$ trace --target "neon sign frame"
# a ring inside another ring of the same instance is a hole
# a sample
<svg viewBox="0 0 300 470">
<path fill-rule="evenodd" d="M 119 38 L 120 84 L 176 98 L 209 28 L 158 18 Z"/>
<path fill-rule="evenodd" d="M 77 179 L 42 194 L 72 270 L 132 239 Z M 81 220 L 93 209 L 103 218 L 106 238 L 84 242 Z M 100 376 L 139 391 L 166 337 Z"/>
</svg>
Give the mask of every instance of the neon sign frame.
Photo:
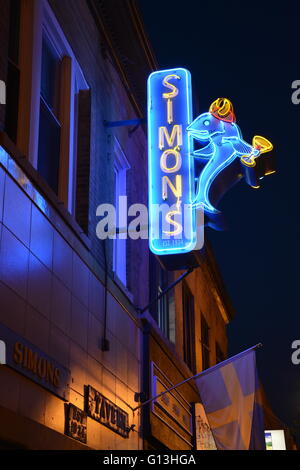
<svg viewBox="0 0 300 470">
<path fill-rule="evenodd" d="M 149 243 L 151 251 L 158 255 L 168 255 L 191 252 L 196 244 L 196 212 L 192 205 L 194 192 L 194 160 L 192 154 L 192 136 L 187 132 L 187 128 L 193 122 L 191 76 L 189 71 L 183 68 L 177 68 L 153 72 L 148 78 L 148 159 L 149 181 Z M 168 206 L 166 214 L 162 213 L 162 208 Z"/>
<path fill-rule="evenodd" d="M 192 110 L 192 93 L 190 73 L 184 67 L 153 72 L 148 78 L 148 142 L 149 196 L 149 245 L 152 252 L 157 255 L 168 255 L 183 254 L 199 249 L 203 233 L 200 229 L 203 225 L 198 215 L 205 213 L 205 226 L 209 226 L 217 230 L 222 230 L 225 225 L 221 214 L 217 207 L 223 195 L 234 185 L 244 178 L 247 184 L 256 189 L 260 187 L 260 181 L 266 176 L 276 172 L 273 156 L 268 154 L 274 149 L 272 143 L 264 137 L 257 135 L 253 136 L 252 145 L 246 142 L 238 125 L 231 100 L 224 98 L 219 98 L 213 102 L 208 111 L 193 119 Z M 195 168 L 198 176 L 195 180 Z M 193 148 L 196 141 L 197 147 Z"/>
</svg>

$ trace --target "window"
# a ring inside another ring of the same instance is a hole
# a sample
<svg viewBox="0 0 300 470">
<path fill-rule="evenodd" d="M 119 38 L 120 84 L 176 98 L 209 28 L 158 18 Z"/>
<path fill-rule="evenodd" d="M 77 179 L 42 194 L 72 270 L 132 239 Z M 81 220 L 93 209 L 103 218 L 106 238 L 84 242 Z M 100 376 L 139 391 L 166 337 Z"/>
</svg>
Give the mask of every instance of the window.
<svg viewBox="0 0 300 470">
<path fill-rule="evenodd" d="M 175 314 L 175 304 L 174 289 L 171 289 L 158 301 L 151 306 L 150 311 L 151 315 L 156 321 L 163 334 L 174 344 L 176 343 Z M 149 288 L 150 298 L 150 303 L 157 299 L 160 294 L 165 291 L 168 286 L 173 282 L 173 274 L 163 269 L 153 254 L 150 251 L 149 268 L 149 274 L 150 284 Z"/>
<path fill-rule="evenodd" d="M 60 58 L 48 38 L 44 34 L 42 46 L 41 92 L 40 99 L 39 145 L 38 150 L 38 170 L 56 194 L 58 194 L 59 188 L 60 145 L 61 135 L 61 124 L 59 119 L 60 115 L 60 84 L 61 62 Z"/>
<path fill-rule="evenodd" d="M 161 330 L 164 334 L 171 342 L 175 344 L 175 308 L 174 289 L 170 289 L 158 302 L 157 308 L 158 310 L 158 324 Z M 162 269 L 159 265 L 159 281 L 157 291 L 157 295 L 159 295 L 166 290 L 173 280 L 169 272 Z"/>
<path fill-rule="evenodd" d="M 21 24 L 19 45 L 20 51 L 20 80 L 19 119 L 17 137 L 17 144 L 22 153 L 27 156 L 31 163 L 39 172 L 67 209 L 74 215 L 79 205 L 79 221 L 83 220 L 84 230 L 87 231 L 87 200 L 83 189 L 80 194 L 84 193 L 85 200 L 82 206 L 78 203 L 76 194 L 77 174 L 77 156 L 80 162 L 80 167 L 82 171 L 82 161 L 79 154 L 84 147 L 78 136 L 78 127 L 81 121 L 79 114 L 81 110 L 79 95 L 84 91 L 90 90 L 75 56 L 47 0 L 35 0 L 31 2 L 21 2 L 21 11 L 18 16 Z M 84 148 L 85 159 L 87 159 L 87 144 Z M 89 186 L 84 189 L 89 192 Z M 89 128 L 86 133 L 89 137 Z M 17 48 L 12 46 L 12 51 Z M 86 123 L 91 122 L 86 118 Z"/>
<path fill-rule="evenodd" d="M 183 283 L 183 291 L 182 295 L 183 299 L 183 323 L 184 329 L 183 333 L 184 335 L 183 340 L 184 340 L 183 344 L 184 360 L 189 367 L 192 372 L 195 373 L 195 363 L 194 326 L 194 297 L 191 293 L 186 283 Z"/>
<path fill-rule="evenodd" d="M 0 104 L 4 104 L 5 106 L 6 102 L 6 83 L 2 80 L 0 80 Z"/>
<path fill-rule="evenodd" d="M 169 291 L 167 295 L 168 299 L 168 338 L 174 345 L 176 342 L 176 319 L 175 298 L 175 293 L 174 289 L 173 289 Z"/>
<path fill-rule="evenodd" d="M 127 284 L 127 240 L 127 231 L 125 228 L 125 220 L 127 220 L 127 203 L 126 188 L 127 172 L 130 166 L 118 140 L 114 138 L 113 146 L 115 181 L 115 205 L 117 218 L 116 223 L 117 227 L 116 231 L 118 236 L 114 239 L 113 260 L 113 270 L 117 281 L 121 281 L 122 285 L 126 288 Z M 124 214 L 124 209 L 126 206 L 126 214 Z"/>
<path fill-rule="evenodd" d="M 222 350 L 218 342 L 216 342 L 216 363 L 219 363 L 224 361 L 225 359 L 225 355 Z"/>
<path fill-rule="evenodd" d="M 202 353 L 202 369 L 204 370 L 209 368 L 210 366 L 210 355 L 209 334 L 209 328 L 205 318 L 202 314 L 201 316 L 201 333 Z"/>
<path fill-rule="evenodd" d="M 166 337 L 168 337 L 169 327 L 169 319 L 168 298 L 167 293 L 160 298 L 157 305 L 158 321 L 159 327 Z M 168 279 L 167 272 L 160 268 L 159 271 L 159 280 L 157 288 L 157 294 L 158 296 L 164 292 L 168 285 Z"/>
<path fill-rule="evenodd" d="M 7 86 L 6 106 L 5 125 L 5 131 L 13 142 L 17 143 L 18 116 L 19 96 L 20 75 L 19 62 L 19 42 L 20 20 L 20 0 L 10 0 L 10 13 L 9 36 L 8 59 L 7 74 L 7 78 L 6 82 Z"/>
<path fill-rule="evenodd" d="M 89 163 L 90 111 L 90 90 L 75 56 L 49 5 L 44 1 L 43 18 L 41 80 L 39 131 L 38 162 L 38 169 L 61 200 L 71 213 L 79 220 L 84 231 L 87 232 L 88 220 L 88 204 L 89 184 L 82 188 L 82 169 L 83 161 L 87 166 L 86 170 L 89 174 Z M 88 141 L 83 144 L 79 133 L 82 129 L 83 119 Z M 81 184 L 77 198 L 76 192 L 76 182 Z M 88 97 L 84 102 L 83 95 L 86 90 Z M 79 218 L 76 217 L 76 209 L 79 209 Z M 84 118 L 79 114 L 84 112 Z M 83 196 L 83 202 L 79 198 Z"/>
</svg>

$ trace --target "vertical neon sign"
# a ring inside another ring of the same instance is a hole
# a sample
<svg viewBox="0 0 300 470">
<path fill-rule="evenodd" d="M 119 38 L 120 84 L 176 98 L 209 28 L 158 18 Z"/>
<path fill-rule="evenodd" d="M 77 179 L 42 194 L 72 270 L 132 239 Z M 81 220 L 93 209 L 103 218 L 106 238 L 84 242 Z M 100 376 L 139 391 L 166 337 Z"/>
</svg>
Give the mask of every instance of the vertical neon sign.
<svg viewBox="0 0 300 470">
<path fill-rule="evenodd" d="M 149 243 L 151 251 L 155 254 L 160 255 L 186 253 L 192 250 L 196 243 L 196 231 L 195 210 L 191 207 L 194 193 L 194 172 L 193 159 L 191 155 L 192 143 L 192 137 L 185 131 L 192 121 L 192 104 L 191 77 L 189 72 L 182 68 L 153 72 L 148 78 L 148 151 L 149 181 Z"/>
</svg>

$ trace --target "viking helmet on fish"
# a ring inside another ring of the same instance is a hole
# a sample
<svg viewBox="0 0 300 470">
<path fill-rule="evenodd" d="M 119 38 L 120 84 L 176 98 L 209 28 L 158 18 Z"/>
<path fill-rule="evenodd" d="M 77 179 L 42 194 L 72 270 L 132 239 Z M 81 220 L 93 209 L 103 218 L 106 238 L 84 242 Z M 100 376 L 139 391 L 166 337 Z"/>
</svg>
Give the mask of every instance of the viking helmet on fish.
<svg viewBox="0 0 300 470">
<path fill-rule="evenodd" d="M 213 183 L 217 176 L 236 159 L 239 158 L 242 164 L 249 168 L 256 166 L 256 159 L 263 153 L 268 152 L 273 149 L 271 142 L 260 136 L 255 136 L 251 145 L 244 141 L 240 130 L 237 125 L 232 103 L 226 98 L 219 98 L 210 105 L 209 112 L 202 114 L 198 117 L 188 126 L 187 131 L 195 140 L 201 143 L 207 142 L 207 145 L 193 152 L 194 158 L 202 161 L 207 162 L 202 171 L 198 180 L 198 185 L 193 205 L 197 207 L 203 206 L 206 212 L 218 214 L 219 212 L 211 203 L 209 197 L 210 190 Z"/>
</svg>

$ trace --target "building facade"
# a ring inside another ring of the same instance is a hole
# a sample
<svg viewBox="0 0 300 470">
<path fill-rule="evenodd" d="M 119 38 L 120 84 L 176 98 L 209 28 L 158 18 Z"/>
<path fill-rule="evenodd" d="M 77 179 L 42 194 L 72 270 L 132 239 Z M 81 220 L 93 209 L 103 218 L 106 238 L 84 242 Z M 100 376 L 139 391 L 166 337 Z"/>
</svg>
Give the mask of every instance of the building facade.
<svg viewBox="0 0 300 470">
<path fill-rule="evenodd" d="M 198 259 L 199 266 L 164 296 L 159 302 L 155 302 L 143 316 L 143 366 L 142 389 L 146 397 L 154 397 L 165 390 L 222 361 L 227 357 L 227 345 L 226 326 L 234 314 L 218 272 L 212 253 L 208 245 Z M 142 425 L 146 449 L 165 449 L 170 448 L 178 450 L 197 448 L 196 444 L 197 436 L 201 431 L 195 420 L 195 404 L 200 402 L 199 393 L 194 381 L 189 381 L 153 403 L 145 406 Z M 168 273 L 156 263 L 154 271 L 150 257 L 150 297 L 153 286 L 158 286 L 157 293 L 161 292 L 176 279 L 180 278 L 187 271 Z"/>
<path fill-rule="evenodd" d="M 146 79 L 157 65 L 146 36 L 135 1 L 96 0 L 1 0 L 0 57 L 0 79 L 6 83 L 6 105 L 0 105 L 0 287 L 1 291 L 0 328 L 0 447 L 35 449 L 138 449 L 148 448 L 192 449 L 195 445 L 194 404 L 201 400 L 192 381 L 181 387 L 167 399 L 142 406 L 142 401 L 224 359 L 227 353 L 226 325 L 230 320 L 232 312 L 209 246 L 199 256 L 199 267 L 158 300 L 158 296 L 184 272 L 167 272 L 149 252 L 147 239 L 134 240 L 113 235 L 106 241 L 99 239 L 99 223 L 105 215 L 105 204 L 121 205 L 147 204 L 147 137 L 143 122 L 146 105 Z M 123 220 L 116 220 L 117 235 L 122 234 Z"/>
</svg>

